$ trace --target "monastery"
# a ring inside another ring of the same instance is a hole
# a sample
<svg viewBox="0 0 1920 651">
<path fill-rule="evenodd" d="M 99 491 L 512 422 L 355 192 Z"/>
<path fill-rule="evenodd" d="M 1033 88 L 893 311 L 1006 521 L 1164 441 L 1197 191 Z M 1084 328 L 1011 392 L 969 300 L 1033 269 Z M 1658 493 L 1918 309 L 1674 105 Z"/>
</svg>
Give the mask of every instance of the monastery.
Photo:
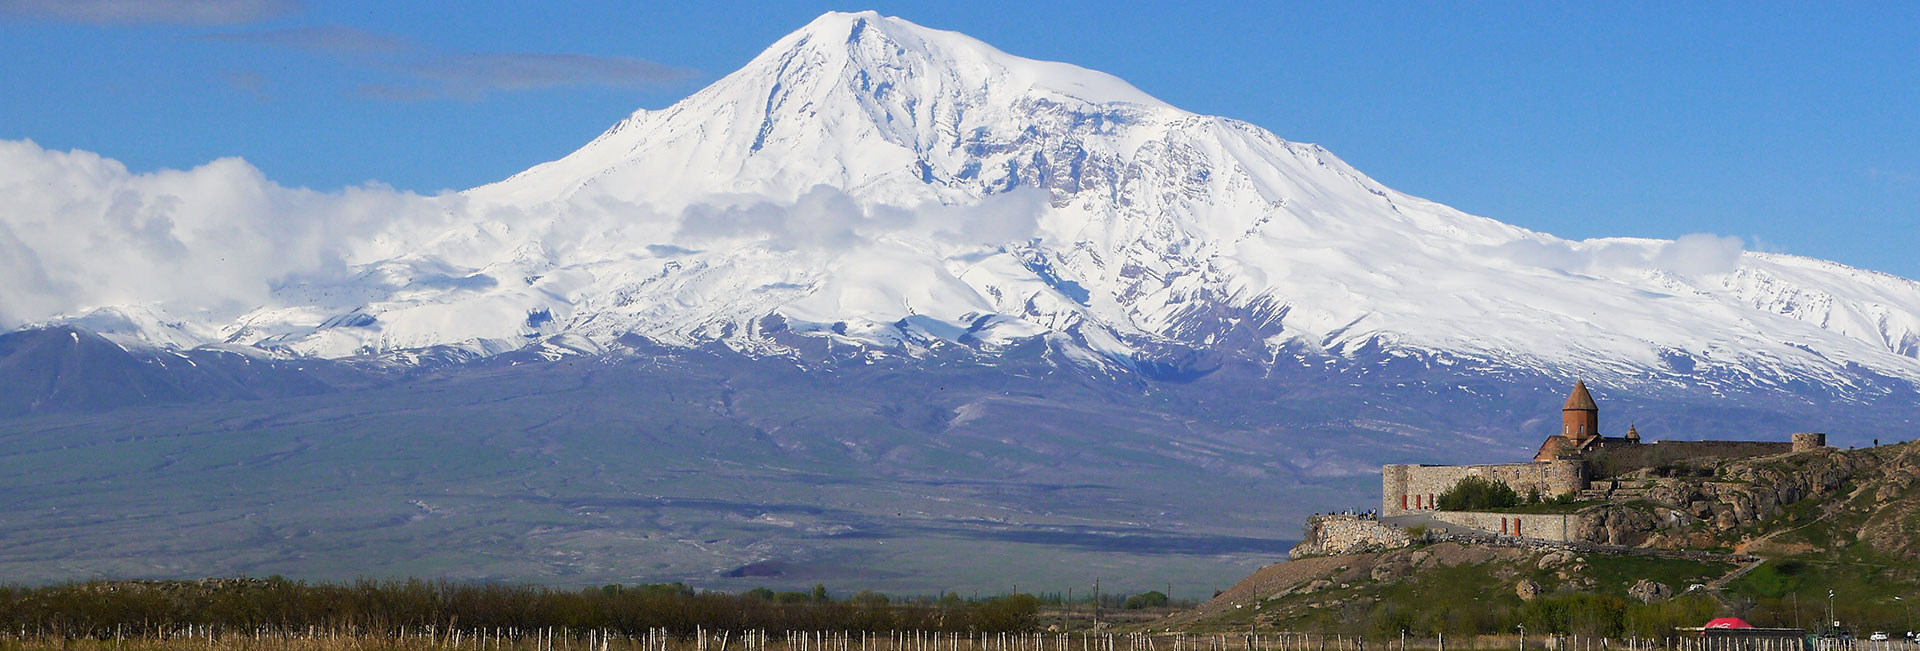
<svg viewBox="0 0 1920 651">
<path fill-rule="evenodd" d="M 1621 437 L 1603 435 L 1599 407 L 1583 380 L 1575 384 L 1562 408 L 1562 430 L 1545 438 L 1531 462 L 1476 465 L 1390 464 L 1382 467 L 1382 499 L 1377 518 L 1360 515 L 1316 515 L 1308 520 L 1306 535 L 1291 554 L 1294 558 L 1404 547 L 1433 532 L 1550 543 L 1587 542 L 1627 545 L 1627 534 L 1608 513 L 1645 497 L 1650 486 L 1662 480 L 1637 471 L 1682 466 L 1702 460 L 1723 460 L 1803 452 L 1825 447 L 1824 433 L 1795 433 L 1786 441 L 1643 441 L 1637 427 L 1629 427 Z M 1572 498 L 1567 508 L 1460 511 L 1439 509 L 1439 497 L 1468 476 L 1501 481 L 1521 496 L 1543 499 Z M 1664 508 L 1657 517 L 1669 525 L 1708 515 Z"/>
<path fill-rule="evenodd" d="M 1756 441 L 1663 441 L 1644 443 L 1636 427 L 1629 427 L 1623 436 L 1611 437 L 1602 434 L 1598 405 L 1583 380 L 1575 384 L 1562 409 L 1562 431 L 1545 438 L 1531 462 L 1482 465 L 1387 465 L 1382 468 L 1382 517 L 1437 510 L 1437 497 L 1467 476 L 1485 477 L 1505 483 L 1521 495 L 1537 495 L 1546 499 L 1590 490 L 1594 462 L 1603 456 L 1614 473 L 1655 466 L 1667 460 L 1711 458 L 1730 459 L 1796 452 L 1825 446 L 1824 433 L 1796 433 L 1786 442 Z"/>
</svg>

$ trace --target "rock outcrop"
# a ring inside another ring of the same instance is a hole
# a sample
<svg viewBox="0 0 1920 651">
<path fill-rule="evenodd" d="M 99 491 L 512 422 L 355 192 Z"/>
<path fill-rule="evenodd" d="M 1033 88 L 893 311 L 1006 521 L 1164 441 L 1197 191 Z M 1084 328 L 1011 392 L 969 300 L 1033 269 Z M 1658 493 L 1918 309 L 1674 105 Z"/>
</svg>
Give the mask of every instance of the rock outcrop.
<svg viewBox="0 0 1920 651">
<path fill-rule="evenodd" d="M 1523 579 L 1516 584 L 1515 589 L 1517 595 L 1521 600 L 1530 601 L 1538 597 L 1541 593 L 1542 589 L 1539 584 L 1531 580 Z"/>
<path fill-rule="evenodd" d="M 1610 484 L 1627 488 L 1631 497 L 1614 497 L 1612 502 L 1580 510 L 1569 539 L 1580 542 L 1666 549 L 1702 548 L 1738 544 L 1765 533 L 1761 524 L 1780 517 L 1784 526 L 1827 516 L 1834 509 L 1870 509 L 1873 513 L 1861 538 L 1871 540 L 1878 551 L 1920 559 L 1920 549 L 1897 514 L 1920 514 L 1920 497 L 1914 489 L 1920 486 L 1920 444 L 1905 443 L 1862 450 L 1817 449 L 1771 456 L 1711 461 L 1690 466 L 1644 470 L 1613 480 Z M 1794 506 L 1814 497 L 1819 508 L 1795 510 Z"/>
<path fill-rule="evenodd" d="M 1654 603 L 1667 600 L 1672 597 L 1672 589 L 1667 585 L 1647 579 L 1642 579 L 1628 589 L 1628 595 L 1644 603 Z"/>
</svg>

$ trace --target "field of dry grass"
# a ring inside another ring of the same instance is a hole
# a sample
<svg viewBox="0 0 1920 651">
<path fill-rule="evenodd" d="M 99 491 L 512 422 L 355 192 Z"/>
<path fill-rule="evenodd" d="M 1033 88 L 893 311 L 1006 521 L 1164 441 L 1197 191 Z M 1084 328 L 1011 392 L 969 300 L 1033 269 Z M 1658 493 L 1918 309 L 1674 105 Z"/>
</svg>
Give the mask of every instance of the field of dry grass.
<svg viewBox="0 0 1920 651">
<path fill-rule="evenodd" d="M 677 636 L 660 629 L 633 636 L 598 630 L 426 630 L 397 635 L 375 635 L 327 631 L 291 632 L 260 631 L 237 633 L 198 627 L 155 636 L 131 637 L 74 638 L 17 631 L 0 635 L 0 651 L 579 651 L 1313 651 L 1327 641 L 1283 634 L 1213 634 L 1209 635 L 1122 633 L 954 633 L 915 631 L 830 633 L 823 632 L 703 631 Z M 1348 646 L 1335 640 L 1336 649 Z"/>
</svg>

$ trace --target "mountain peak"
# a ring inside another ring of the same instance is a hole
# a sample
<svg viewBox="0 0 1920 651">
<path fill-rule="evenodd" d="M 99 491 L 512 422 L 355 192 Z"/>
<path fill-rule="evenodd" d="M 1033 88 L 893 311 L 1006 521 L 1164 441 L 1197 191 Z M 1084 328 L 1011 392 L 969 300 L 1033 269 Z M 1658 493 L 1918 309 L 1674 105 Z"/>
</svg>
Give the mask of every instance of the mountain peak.
<svg viewBox="0 0 1920 651">
<path fill-rule="evenodd" d="M 1317 146 L 1294 143 L 1247 123 L 1175 109 L 1105 73 L 1011 55 L 973 38 L 870 12 L 825 14 L 779 40 L 738 70 L 666 109 L 640 111 L 577 152 L 467 195 L 527 217 L 525 223 L 488 225 L 453 252 L 497 284 L 445 288 L 445 297 L 474 316 L 449 321 L 442 306 L 413 293 L 324 324 L 363 324 L 289 336 L 345 343 L 331 351 L 376 351 L 449 340 L 454 332 L 510 346 L 568 330 L 604 342 L 631 332 L 662 342 L 734 341 L 756 346 L 764 317 L 781 316 L 784 330 L 892 346 L 931 341 L 968 345 L 1040 333 L 1066 342 L 1087 359 L 1131 360 L 1185 348 L 1273 361 L 1293 349 L 1332 355 L 1433 352 L 1624 382 L 1664 374 L 1700 378 L 1785 378 L 1858 387 L 1856 366 L 1889 377 L 1920 379 L 1920 284 L 1865 282 L 1845 268 L 1686 242 L 1560 240 L 1392 191 Z M 549 261 L 542 251 L 592 251 Z M 581 232 L 596 233 L 587 247 L 568 244 Z"/>
<path fill-rule="evenodd" d="M 974 84 L 1004 83 L 1016 90 L 1038 90 L 1052 92 L 1093 103 L 1119 102 L 1164 107 L 1168 105 L 1111 75 L 1063 63 L 1034 60 L 1011 55 L 977 39 L 958 32 L 928 28 L 899 17 L 885 16 L 873 11 L 854 12 L 828 12 L 773 44 L 741 72 L 754 69 L 757 64 L 779 64 L 790 69 L 796 51 L 810 51 L 828 55 L 803 61 L 827 65 L 843 62 L 872 74 L 885 70 L 958 77 Z"/>
<path fill-rule="evenodd" d="M 1009 140 L 1043 114 L 1071 124 L 1110 124 L 1119 113 L 1188 116 L 1114 76 L 1068 64 L 1035 60 L 1008 54 L 962 33 L 934 29 L 870 12 L 825 14 L 775 42 L 740 69 L 667 109 L 639 111 L 575 153 L 469 194 L 492 202 L 525 205 L 568 199 L 582 192 L 601 192 L 618 199 L 676 210 L 703 196 L 749 194 L 790 202 L 818 184 L 899 203 L 960 203 L 1003 189 L 957 178 L 978 163 L 966 141 L 988 135 Z"/>
<path fill-rule="evenodd" d="M 867 35 L 865 29 L 878 23 L 878 27 L 883 30 L 891 28 L 931 31 L 900 18 L 885 16 L 873 10 L 852 12 L 831 11 L 824 13 L 807 24 L 791 33 L 789 37 L 802 36 L 827 39 L 844 38 L 850 42 Z"/>
</svg>

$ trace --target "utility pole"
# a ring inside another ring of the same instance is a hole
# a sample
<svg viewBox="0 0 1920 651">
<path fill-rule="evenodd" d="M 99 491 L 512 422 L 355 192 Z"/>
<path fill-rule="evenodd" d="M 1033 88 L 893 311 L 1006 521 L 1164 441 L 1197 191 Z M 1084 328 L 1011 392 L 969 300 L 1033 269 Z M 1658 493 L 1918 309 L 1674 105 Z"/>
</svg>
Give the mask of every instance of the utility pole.
<svg viewBox="0 0 1920 651">
<path fill-rule="evenodd" d="M 1835 595 L 1835 591 L 1831 589 L 1828 592 L 1828 605 L 1827 618 L 1831 627 L 1837 629 L 1839 624 L 1834 614 L 1833 602 Z"/>
<path fill-rule="evenodd" d="M 1095 626 L 1098 627 L 1100 614 L 1100 578 L 1096 576 L 1096 585 L 1094 586 L 1093 601 L 1093 618 Z"/>
</svg>

